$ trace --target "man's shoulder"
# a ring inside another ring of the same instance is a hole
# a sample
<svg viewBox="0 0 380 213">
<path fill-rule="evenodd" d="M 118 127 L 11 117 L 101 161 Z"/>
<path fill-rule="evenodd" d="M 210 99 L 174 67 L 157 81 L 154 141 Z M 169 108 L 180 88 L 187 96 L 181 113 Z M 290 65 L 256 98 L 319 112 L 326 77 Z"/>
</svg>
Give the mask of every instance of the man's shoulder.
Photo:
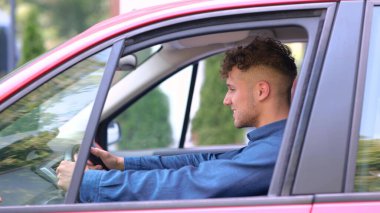
<svg viewBox="0 0 380 213">
<path fill-rule="evenodd" d="M 245 148 L 244 152 L 246 152 L 246 154 L 251 154 L 255 153 L 256 156 L 258 152 L 260 155 L 267 156 L 277 155 L 279 151 L 282 139 L 282 135 L 271 135 L 270 137 L 262 138 L 254 141 L 250 141 L 248 145 Z"/>
</svg>

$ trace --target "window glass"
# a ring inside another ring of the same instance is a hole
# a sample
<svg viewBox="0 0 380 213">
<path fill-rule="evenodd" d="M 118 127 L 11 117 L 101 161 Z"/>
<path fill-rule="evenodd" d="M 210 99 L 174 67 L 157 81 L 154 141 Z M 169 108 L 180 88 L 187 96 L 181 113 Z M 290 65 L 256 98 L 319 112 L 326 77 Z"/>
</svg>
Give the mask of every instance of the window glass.
<svg viewBox="0 0 380 213">
<path fill-rule="evenodd" d="M 21 205 L 62 203 L 64 198 L 62 191 L 57 188 L 55 170 L 60 160 L 72 158 L 71 151 L 82 141 L 90 114 L 105 68 L 110 52 L 109 48 L 75 65 L 22 98 L 14 104 L 0 113 L 0 196 L 2 200 L 1 205 Z"/>
<path fill-rule="evenodd" d="M 372 28 L 370 37 L 366 80 L 362 116 L 360 130 L 360 136 L 359 140 L 356 172 L 355 179 L 355 191 L 361 192 L 380 191 L 380 163 L 379 159 L 380 155 L 380 71 L 380 40 L 378 39 L 380 35 L 380 7 L 375 7 L 373 13 Z"/>
</svg>

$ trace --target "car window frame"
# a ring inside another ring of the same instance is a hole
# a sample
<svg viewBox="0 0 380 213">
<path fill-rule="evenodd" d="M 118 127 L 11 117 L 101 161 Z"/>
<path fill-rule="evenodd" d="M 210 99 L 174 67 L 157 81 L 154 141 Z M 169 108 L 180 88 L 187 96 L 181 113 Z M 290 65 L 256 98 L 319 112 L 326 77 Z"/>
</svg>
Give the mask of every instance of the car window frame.
<svg viewBox="0 0 380 213">
<path fill-rule="evenodd" d="M 115 42 L 112 46 L 111 52 L 106 65 L 104 73 L 94 103 L 86 129 L 78 154 L 78 158 L 73 173 L 70 185 L 66 193 L 65 202 L 63 203 L 74 203 L 78 201 L 79 188 L 81 183 L 84 171 L 87 164 L 87 160 L 89 155 L 89 150 L 93 143 L 93 141 L 97 128 L 103 108 L 107 95 L 112 82 L 113 76 L 116 70 L 117 64 L 118 66 L 119 59 L 123 52 L 125 46 L 124 38 Z"/>
<path fill-rule="evenodd" d="M 206 29 L 207 27 L 202 28 L 200 27 L 192 27 L 196 29 L 189 33 L 188 31 L 182 31 L 176 26 L 172 26 L 168 29 L 164 29 L 164 26 L 155 31 L 164 31 L 162 32 L 154 32 L 158 34 L 162 34 L 166 31 L 170 32 L 171 30 L 170 28 L 173 28 L 179 32 L 165 34 L 162 39 L 161 37 L 162 42 L 169 40 L 179 39 L 185 37 L 200 35 L 204 34 L 204 32 L 208 32 L 208 34 L 227 31 L 240 30 L 255 28 L 259 28 L 261 24 L 263 26 L 268 26 L 271 21 L 274 26 L 281 26 L 286 24 L 274 24 L 273 20 L 267 20 L 268 23 L 264 23 L 257 24 L 257 22 L 252 21 L 252 26 L 250 27 L 245 25 L 244 27 L 240 26 L 233 26 L 233 24 L 226 23 L 222 28 L 222 25 L 212 27 L 215 29 Z M 109 116 L 108 118 L 101 122 L 101 127 L 104 128 L 106 127 L 108 122 L 111 122 L 118 113 L 131 105 L 137 100 L 159 84 L 169 78 L 176 73 L 186 67 L 198 62 L 203 59 L 212 55 L 202 56 L 195 60 L 185 64 L 169 75 L 159 80 L 150 86 L 145 90 L 140 92 L 140 95 L 135 97 L 127 104 Z M 147 34 L 143 35 L 145 37 L 152 38 L 154 39 L 140 39 L 144 41 L 133 45 L 125 47 L 127 51 L 128 49 L 128 53 L 132 53 L 141 49 L 156 45 L 160 43 L 160 40 L 155 37 L 159 37 L 155 34 L 149 36 L 149 29 Z M 107 138 L 107 137 L 103 135 L 97 135 L 100 141 Z M 107 132 L 104 129 L 99 131 L 103 134 Z M 104 149 L 107 144 L 104 143 L 102 145 Z M 133 39 L 133 35 L 130 39 L 135 41 L 138 39 Z M 304 24 L 303 27 L 308 28 L 306 24 Z M 315 9 L 313 7 L 305 9 Z M 310 57 L 305 55 L 305 58 L 310 58 Z M 309 61 L 305 60 L 305 65 Z M 278 11 L 274 10 L 267 13 Z M 295 19 L 299 20 L 300 18 L 296 17 Z M 297 23 L 298 25 L 302 25 L 301 23 Z M 181 140 L 179 144 L 183 143 Z M 319 6 L 321 4 L 316 4 Z"/>
<path fill-rule="evenodd" d="M 315 92 L 311 94 L 314 98 L 313 108 L 306 126 L 307 130 L 305 136 L 300 160 L 291 193 L 296 195 L 314 193 L 318 194 L 331 193 L 342 193 L 346 174 L 347 153 L 351 126 L 353 99 L 352 93 L 355 87 L 358 58 L 357 58 L 360 46 L 361 28 L 364 5 L 360 0 L 355 2 L 342 2 L 338 5 L 331 34 L 327 41 L 328 45 L 325 57 L 322 65 L 320 68 L 320 77 L 314 80 L 317 86 Z M 334 111 L 334 107 L 328 107 L 328 105 L 335 102 L 348 106 L 338 111 Z M 338 78 L 345 84 L 341 84 L 335 89 L 330 91 L 331 82 L 336 82 Z M 337 60 L 333 57 L 337 55 L 344 56 L 345 60 Z M 345 39 L 349 39 L 350 42 L 341 38 L 341 34 L 348 35 Z M 347 52 L 343 47 L 348 46 L 353 49 Z M 343 71 L 348 74 L 341 75 Z M 315 183 L 313 185 L 307 184 L 311 182 Z M 335 125 L 338 121 L 340 125 Z M 334 124 L 333 128 L 329 127 Z M 329 160 L 328 164 L 325 160 Z M 327 118 L 334 118 L 330 120 Z"/>
</svg>

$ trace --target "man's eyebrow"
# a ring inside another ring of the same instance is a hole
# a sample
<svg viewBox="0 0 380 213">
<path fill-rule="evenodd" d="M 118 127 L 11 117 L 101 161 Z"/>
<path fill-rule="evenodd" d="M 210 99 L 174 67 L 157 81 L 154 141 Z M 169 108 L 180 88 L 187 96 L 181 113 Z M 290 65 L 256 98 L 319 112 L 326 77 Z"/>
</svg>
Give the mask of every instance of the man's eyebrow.
<svg viewBox="0 0 380 213">
<path fill-rule="evenodd" d="M 234 85 L 227 83 L 226 85 L 228 88 L 235 87 Z"/>
</svg>

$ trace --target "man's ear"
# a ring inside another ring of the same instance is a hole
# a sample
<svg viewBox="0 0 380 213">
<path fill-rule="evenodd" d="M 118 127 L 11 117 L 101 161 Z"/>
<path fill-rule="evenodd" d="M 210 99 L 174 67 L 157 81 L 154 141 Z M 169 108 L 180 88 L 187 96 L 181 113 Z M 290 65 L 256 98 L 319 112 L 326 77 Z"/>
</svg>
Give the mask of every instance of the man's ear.
<svg viewBox="0 0 380 213">
<path fill-rule="evenodd" d="M 259 101 L 262 101 L 269 97 L 271 91 L 270 90 L 270 86 L 269 82 L 263 80 L 258 82 L 257 82 L 256 86 L 257 96 Z"/>
</svg>

